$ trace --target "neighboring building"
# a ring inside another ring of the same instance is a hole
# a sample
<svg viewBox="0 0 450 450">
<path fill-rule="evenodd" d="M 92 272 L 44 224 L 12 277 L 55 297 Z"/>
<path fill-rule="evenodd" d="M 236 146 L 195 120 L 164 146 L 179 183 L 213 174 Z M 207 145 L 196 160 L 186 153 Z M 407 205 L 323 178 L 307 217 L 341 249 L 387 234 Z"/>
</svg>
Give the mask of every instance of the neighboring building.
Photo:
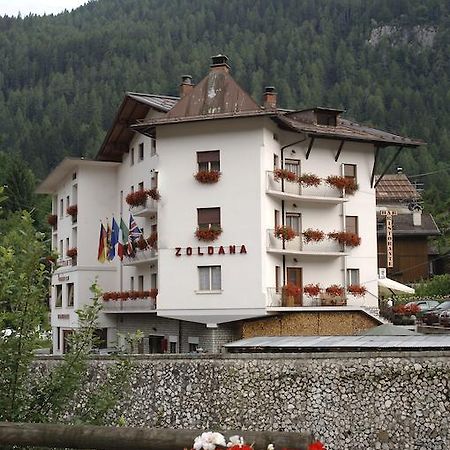
<svg viewBox="0 0 450 450">
<path fill-rule="evenodd" d="M 387 268 L 387 276 L 402 283 L 411 283 L 426 279 L 435 273 L 434 255 L 429 243 L 429 238 L 441 234 L 431 214 L 422 211 L 421 196 L 403 172 L 393 175 L 385 175 L 376 187 L 378 238 L 378 263 L 380 268 L 386 268 L 386 232 L 385 217 L 381 215 L 382 211 L 390 210 L 396 213 L 393 217 L 393 259 L 394 263 L 392 268 Z"/>
<path fill-rule="evenodd" d="M 201 348 L 217 352 L 225 342 L 242 337 L 284 334 L 352 334 L 377 323 L 372 314 L 378 310 L 375 190 L 372 186 L 376 149 L 397 145 L 416 148 L 421 142 L 361 126 L 342 118 L 341 111 L 329 108 L 289 111 L 277 108 L 275 88 L 266 88 L 262 107 L 239 87 L 231 76 L 226 56 L 218 55 L 213 60 L 209 74 L 195 87 L 189 76 L 183 77 L 179 98 L 131 93 L 126 95 L 95 161 L 66 159 L 43 181 L 38 192 L 53 194 L 53 212 L 58 215 L 58 227 L 53 233 L 53 247 L 64 258 L 67 248 L 77 247 L 77 266 L 61 265 L 53 273 L 52 314 L 55 353 L 63 352 L 65 335 L 77 325 L 74 310 L 89 300 L 88 286 L 96 277 L 104 291 L 158 291 L 157 298 L 110 300 L 104 302 L 99 332 L 111 347 L 117 339 L 117 334 L 139 329 L 145 333 L 139 352 L 186 352 Z M 100 220 L 123 219 L 128 225 L 129 209 L 153 246 L 123 259 L 101 264 L 96 259 Z M 325 293 L 304 293 L 303 287 L 318 283 L 321 287 L 363 285 L 367 290 L 364 296 L 356 296 L 347 291 L 333 297 Z M 127 194 L 150 190 L 161 193 L 159 201 L 148 197 L 144 205 L 128 208 Z M 359 189 L 352 195 L 323 182 L 329 175 L 348 186 L 358 183 Z M 289 179 L 313 173 L 323 181 L 318 187 L 312 187 Z M 308 229 L 319 230 L 315 237 L 335 232 L 334 238 L 308 242 Z M 76 203 L 79 211 L 76 225 L 66 213 L 66 206 Z M 293 240 L 276 238 L 275 229 L 280 233 L 293 233 Z M 342 238 L 350 241 L 355 246 L 343 245 Z"/>
</svg>

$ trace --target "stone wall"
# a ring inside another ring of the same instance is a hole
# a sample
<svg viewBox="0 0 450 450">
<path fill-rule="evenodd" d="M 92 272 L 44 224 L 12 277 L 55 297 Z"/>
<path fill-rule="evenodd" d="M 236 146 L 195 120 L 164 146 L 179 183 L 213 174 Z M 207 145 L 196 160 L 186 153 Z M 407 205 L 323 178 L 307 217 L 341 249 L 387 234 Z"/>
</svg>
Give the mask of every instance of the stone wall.
<svg viewBox="0 0 450 450">
<path fill-rule="evenodd" d="M 418 449 L 446 450 L 450 448 L 450 415 L 449 392 L 450 352 L 389 353 L 267 354 L 177 355 L 153 355 L 136 357 L 136 368 L 132 378 L 132 391 L 117 408 L 116 415 L 125 417 L 128 425 L 135 426 L 213 429 L 242 429 L 245 437 L 245 430 L 312 431 L 315 437 L 323 441 L 328 450 Z M 101 373 L 110 362 L 104 357 L 92 361 L 93 382 L 85 387 L 88 392 L 102 377 Z M 40 359 L 38 364 L 44 367 L 58 362 L 54 359 Z"/>
</svg>

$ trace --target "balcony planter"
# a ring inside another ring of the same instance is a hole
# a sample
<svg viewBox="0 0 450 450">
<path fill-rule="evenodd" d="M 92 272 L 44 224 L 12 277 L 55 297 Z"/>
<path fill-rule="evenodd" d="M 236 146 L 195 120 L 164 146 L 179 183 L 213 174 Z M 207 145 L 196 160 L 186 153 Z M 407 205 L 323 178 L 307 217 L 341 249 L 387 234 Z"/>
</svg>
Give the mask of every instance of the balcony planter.
<svg viewBox="0 0 450 450">
<path fill-rule="evenodd" d="M 320 230 L 308 228 L 301 234 L 303 234 L 303 238 L 306 244 L 307 243 L 314 242 L 318 242 L 322 241 L 325 237 L 325 233 L 324 232 Z"/>
<path fill-rule="evenodd" d="M 215 170 L 209 171 L 203 170 L 199 170 L 194 176 L 194 177 L 199 183 L 206 184 L 213 184 L 218 182 L 220 178 L 221 174 L 221 172 Z"/>
<path fill-rule="evenodd" d="M 134 192 L 130 192 L 126 197 L 126 203 L 132 207 L 142 206 L 146 205 L 147 195 L 146 191 L 142 190 L 139 190 Z"/>
<path fill-rule="evenodd" d="M 283 179 L 290 182 L 296 182 L 298 181 L 298 177 L 295 173 L 285 169 L 275 169 L 273 173 L 274 173 L 274 177 L 275 181 L 280 181 L 278 180 Z"/>
<path fill-rule="evenodd" d="M 75 204 L 76 205 L 71 205 L 67 207 L 66 211 L 68 215 L 72 216 L 73 218 L 76 217 L 78 212 L 77 205 Z"/>
<path fill-rule="evenodd" d="M 330 232 L 332 233 L 328 233 L 328 238 L 334 240 L 335 240 L 342 245 L 345 245 L 351 247 L 355 247 L 360 245 L 361 243 L 361 239 L 357 234 L 350 232 Z"/>
<path fill-rule="evenodd" d="M 215 226 L 213 226 L 209 228 L 199 228 L 195 231 L 195 235 L 199 241 L 211 242 L 215 240 L 219 237 L 222 232 L 222 228 Z"/>
<path fill-rule="evenodd" d="M 281 239 L 287 241 L 293 240 L 297 235 L 298 237 L 298 233 L 290 227 L 288 226 L 278 226 L 275 228 L 274 235 L 276 238 Z"/>
<path fill-rule="evenodd" d="M 367 290 L 365 286 L 354 284 L 352 284 L 347 287 L 347 292 L 352 295 L 358 297 L 362 297 L 366 294 Z"/>
<path fill-rule="evenodd" d="M 53 227 L 56 231 L 57 228 L 58 220 L 58 218 L 56 214 L 49 214 L 47 217 L 47 221 L 49 225 Z"/>
<path fill-rule="evenodd" d="M 298 183 L 299 183 L 304 186 L 309 187 L 317 187 L 321 184 L 321 180 L 317 175 L 310 173 L 305 173 L 298 177 Z"/>
<path fill-rule="evenodd" d="M 358 189 L 358 185 L 353 178 L 349 178 L 341 176 L 328 176 L 325 181 L 329 185 L 334 188 L 338 189 L 342 191 L 349 195 L 353 195 Z"/>
<path fill-rule="evenodd" d="M 303 291 L 305 294 L 311 297 L 316 297 L 320 294 L 321 290 L 319 284 L 309 284 L 304 286 Z"/>
<path fill-rule="evenodd" d="M 322 306 L 344 306 L 346 303 L 346 299 L 344 296 L 344 287 L 334 284 L 326 288 L 324 293 L 321 294 L 321 302 Z"/>
<path fill-rule="evenodd" d="M 156 201 L 160 200 L 161 197 L 159 191 L 155 188 L 151 188 L 153 189 L 149 189 L 145 190 L 146 196 Z"/>
<path fill-rule="evenodd" d="M 136 245 L 139 250 L 145 250 L 148 248 L 148 244 L 146 239 L 141 235 L 141 237 L 136 241 Z"/>
<path fill-rule="evenodd" d="M 282 296 L 283 304 L 288 307 L 295 306 L 296 302 L 296 299 L 298 299 L 302 292 L 301 288 L 291 283 L 288 283 L 282 287 Z"/>
<path fill-rule="evenodd" d="M 148 298 L 155 299 L 158 293 L 157 289 L 152 289 L 147 291 L 133 291 L 111 292 L 103 292 L 102 297 L 103 301 L 115 301 L 119 300 L 123 301 L 130 300 L 143 299 Z"/>
<path fill-rule="evenodd" d="M 73 259 L 77 257 L 77 248 L 71 248 L 66 251 L 66 256 L 71 258 Z"/>
<path fill-rule="evenodd" d="M 158 294 L 158 289 L 154 288 L 152 290 L 151 288 L 149 292 L 148 290 L 149 295 L 148 296 L 152 299 L 156 299 L 156 298 Z"/>
<path fill-rule="evenodd" d="M 158 236 L 157 232 L 154 232 L 150 234 L 150 235 L 147 239 L 147 243 L 149 247 L 156 250 L 157 248 L 157 244 Z"/>
</svg>

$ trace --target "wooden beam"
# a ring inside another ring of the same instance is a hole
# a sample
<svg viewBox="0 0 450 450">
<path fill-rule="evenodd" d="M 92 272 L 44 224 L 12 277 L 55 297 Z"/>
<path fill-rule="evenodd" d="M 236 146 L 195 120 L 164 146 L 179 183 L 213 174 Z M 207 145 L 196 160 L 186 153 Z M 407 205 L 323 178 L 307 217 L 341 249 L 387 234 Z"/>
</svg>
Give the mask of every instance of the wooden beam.
<svg viewBox="0 0 450 450">
<path fill-rule="evenodd" d="M 391 165 L 395 160 L 398 156 L 404 147 L 400 145 L 397 151 L 393 157 L 385 167 L 385 168 L 381 174 L 378 178 L 375 184 L 374 183 L 374 188 L 376 188 L 379 183 L 389 169 Z"/>
<path fill-rule="evenodd" d="M 335 156 L 335 162 L 337 162 L 342 150 L 343 146 L 345 142 L 345 140 L 342 140 L 340 143 L 338 150 Z"/>
<path fill-rule="evenodd" d="M 370 185 L 372 189 L 373 187 L 374 180 L 376 167 L 378 160 L 380 151 L 380 147 L 378 146 L 376 146 L 375 153 L 374 162 L 372 171 L 371 176 L 371 178 Z"/>
<path fill-rule="evenodd" d="M 175 450 L 192 447 L 194 439 L 206 430 L 185 430 L 118 427 L 104 427 L 88 425 L 73 425 L 0 422 L 0 445 L 37 446 L 64 448 L 117 450 L 121 449 L 136 450 Z M 269 444 L 274 444 L 275 448 L 288 448 L 300 450 L 306 450 L 312 442 L 312 433 L 276 432 L 260 432 L 236 430 L 230 430 L 222 432 L 227 440 L 232 435 L 243 436 L 247 443 L 254 443 L 256 449 L 265 450 Z"/>
<path fill-rule="evenodd" d="M 308 159 L 312 149 L 312 147 L 314 143 L 315 137 L 311 137 L 311 140 L 310 140 L 306 154 L 306 159 Z"/>
</svg>

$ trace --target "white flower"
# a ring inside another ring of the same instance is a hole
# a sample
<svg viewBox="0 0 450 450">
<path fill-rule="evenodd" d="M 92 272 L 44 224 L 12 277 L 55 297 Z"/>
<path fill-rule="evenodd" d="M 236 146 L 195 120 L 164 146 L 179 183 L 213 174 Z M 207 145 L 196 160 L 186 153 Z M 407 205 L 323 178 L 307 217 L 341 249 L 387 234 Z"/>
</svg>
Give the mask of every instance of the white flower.
<svg viewBox="0 0 450 450">
<path fill-rule="evenodd" d="M 193 448 L 195 450 L 215 450 L 216 446 L 219 445 L 225 447 L 226 445 L 225 439 L 223 435 L 219 433 L 215 432 L 205 432 L 200 436 L 196 437 L 194 441 Z"/>
<path fill-rule="evenodd" d="M 228 442 L 227 447 L 231 447 L 237 445 L 242 445 L 243 443 L 243 438 L 237 435 L 233 436 L 232 435 L 229 439 L 229 444 Z"/>
<path fill-rule="evenodd" d="M 267 447 L 267 450 L 275 450 L 275 448 L 273 444 L 269 444 Z"/>
</svg>

